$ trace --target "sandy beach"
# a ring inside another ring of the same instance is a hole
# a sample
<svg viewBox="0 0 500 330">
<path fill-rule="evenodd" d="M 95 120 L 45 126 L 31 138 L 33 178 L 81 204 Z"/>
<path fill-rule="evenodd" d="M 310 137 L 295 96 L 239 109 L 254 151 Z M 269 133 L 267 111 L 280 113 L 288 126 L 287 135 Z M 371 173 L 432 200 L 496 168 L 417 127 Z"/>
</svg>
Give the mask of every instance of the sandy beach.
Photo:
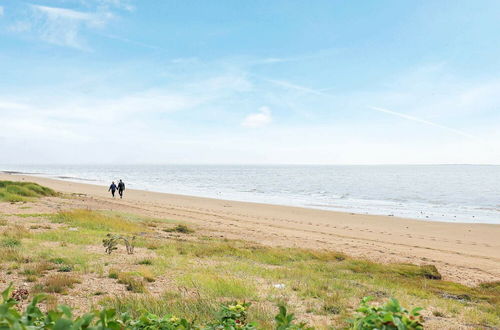
<svg viewBox="0 0 500 330">
<path fill-rule="evenodd" d="M 195 225 L 207 235 L 232 239 L 240 239 L 275 246 L 302 247 L 340 251 L 352 256 L 366 258 L 380 262 L 401 262 L 419 264 L 434 264 L 444 278 L 469 285 L 475 285 L 482 282 L 500 280 L 500 225 L 438 222 L 423 221 L 384 216 L 363 215 L 293 207 L 221 200 L 126 189 L 124 200 L 111 198 L 106 187 L 23 175 L 0 173 L 0 180 L 27 181 L 35 182 L 61 192 L 75 194 L 82 208 L 130 211 L 145 215 L 187 221 Z M 1 208 L 9 208 L 8 203 Z"/>
</svg>

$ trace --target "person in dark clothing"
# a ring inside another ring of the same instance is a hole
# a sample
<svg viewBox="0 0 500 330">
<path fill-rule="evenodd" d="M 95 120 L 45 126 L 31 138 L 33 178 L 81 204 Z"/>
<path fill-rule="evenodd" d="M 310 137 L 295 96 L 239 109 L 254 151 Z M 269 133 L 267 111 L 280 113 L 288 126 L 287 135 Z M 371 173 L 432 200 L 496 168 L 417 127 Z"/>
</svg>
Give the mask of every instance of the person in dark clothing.
<svg viewBox="0 0 500 330">
<path fill-rule="evenodd" d="M 118 192 L 120 196 L 121 199 L 123 196 L 123 192 L 125 189 L 125 185 L 121 179 L 120 178 L 118 185 Z"/>
<path fill-rule="evenodd" d="M 114 199 L 115 196 L 115 192 L 118 188 L 114 182 L 115 181 L 113 181 L 108 190 L 109 192 L 110 190 Z"/>
</svg>

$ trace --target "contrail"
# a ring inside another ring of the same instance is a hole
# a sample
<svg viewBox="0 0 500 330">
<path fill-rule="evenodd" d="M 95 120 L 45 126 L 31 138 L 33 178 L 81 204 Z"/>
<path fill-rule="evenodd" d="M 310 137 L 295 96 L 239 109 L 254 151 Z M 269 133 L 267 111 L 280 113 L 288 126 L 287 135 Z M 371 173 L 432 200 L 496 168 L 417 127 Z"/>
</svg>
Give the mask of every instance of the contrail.
<svg viewBox="0 0 500 330">
<path fill-rule="evenodd" d="M 484 141 L 472 135 L 462 131 L 446 126 L 413 116 L 378 107 L 371 106 L 367 108 L 369 108 L 376 111 L 388 114 L 409 120 L 425 124 L 443 129 L 470 139 L 480 143 L 485 143 Z"/>
<path fill-rule="evenodd" d="M 433 122 L 413 116 L 379 107 L 369 106 L 368 108 L 375 111 L 387 114 L 408 120 L 424 124 L 442 129 L 447 131 L 461 136 L 482 144 L 487 144 L 486 142 L 472 135 L 457 129 L 453 128 Z M 279 86 L 300 91 L 307 93 L 325 97 L 333 97 L 331 94 L 325 93 L 321 90 L 317 90 L 302 86 L 290 83 L 285 81 L 275 80 L 259 77 L 260 78 L 266 81 Z"/>
</svg>

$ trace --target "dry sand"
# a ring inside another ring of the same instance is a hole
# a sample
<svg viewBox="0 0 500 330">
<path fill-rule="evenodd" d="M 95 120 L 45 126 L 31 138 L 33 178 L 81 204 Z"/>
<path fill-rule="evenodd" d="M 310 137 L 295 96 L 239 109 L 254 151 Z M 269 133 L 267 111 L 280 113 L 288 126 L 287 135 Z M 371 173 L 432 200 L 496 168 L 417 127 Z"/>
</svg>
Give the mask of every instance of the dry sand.
<svg viewBox="0 0 500 330">
<path fill-rule="evenodd" d="M 444 278 L 466 284 L 473 285 L 486 281 L 500 281 L 500 225 L 448 223 L 405 219 L 394 217 L 365 215 L 283 206 L 221 200 L 126 189 L 124 200 L 112 199 L 105 186 L 76 183 L 23 175 L 4 174 L 0 173 L 0 180 L 25 181 L 35 182 L 65 193 L 81 194 L 86 207 L 98 209 L 108 209 L 132 212 L 145 215 L 185 221 L 195 224 L 208 234 L 231 239 L 241 239 L 271 245 L 335 250 L 354 256 L 366 258 L 380 262 L 401 262 L 419 264 L 435 264 Z M 1 213 L 8 207 L 0 205 Z"/>
</svg>

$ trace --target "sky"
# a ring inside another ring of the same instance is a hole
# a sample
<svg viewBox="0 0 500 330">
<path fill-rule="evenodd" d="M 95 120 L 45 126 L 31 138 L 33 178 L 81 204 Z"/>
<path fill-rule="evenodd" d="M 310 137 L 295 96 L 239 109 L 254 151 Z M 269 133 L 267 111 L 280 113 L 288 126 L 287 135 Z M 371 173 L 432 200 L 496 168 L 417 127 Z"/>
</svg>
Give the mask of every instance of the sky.
<svg viewBox="0 0 500 330">
<path fill-rule="evenodd" d="M 500 0 L 345 1 L 254 0 L 250 1 L 35 0 L 28 1 L 0 0 L 0 164 L 300 164 L 500 164 Z"/>
</svg>

